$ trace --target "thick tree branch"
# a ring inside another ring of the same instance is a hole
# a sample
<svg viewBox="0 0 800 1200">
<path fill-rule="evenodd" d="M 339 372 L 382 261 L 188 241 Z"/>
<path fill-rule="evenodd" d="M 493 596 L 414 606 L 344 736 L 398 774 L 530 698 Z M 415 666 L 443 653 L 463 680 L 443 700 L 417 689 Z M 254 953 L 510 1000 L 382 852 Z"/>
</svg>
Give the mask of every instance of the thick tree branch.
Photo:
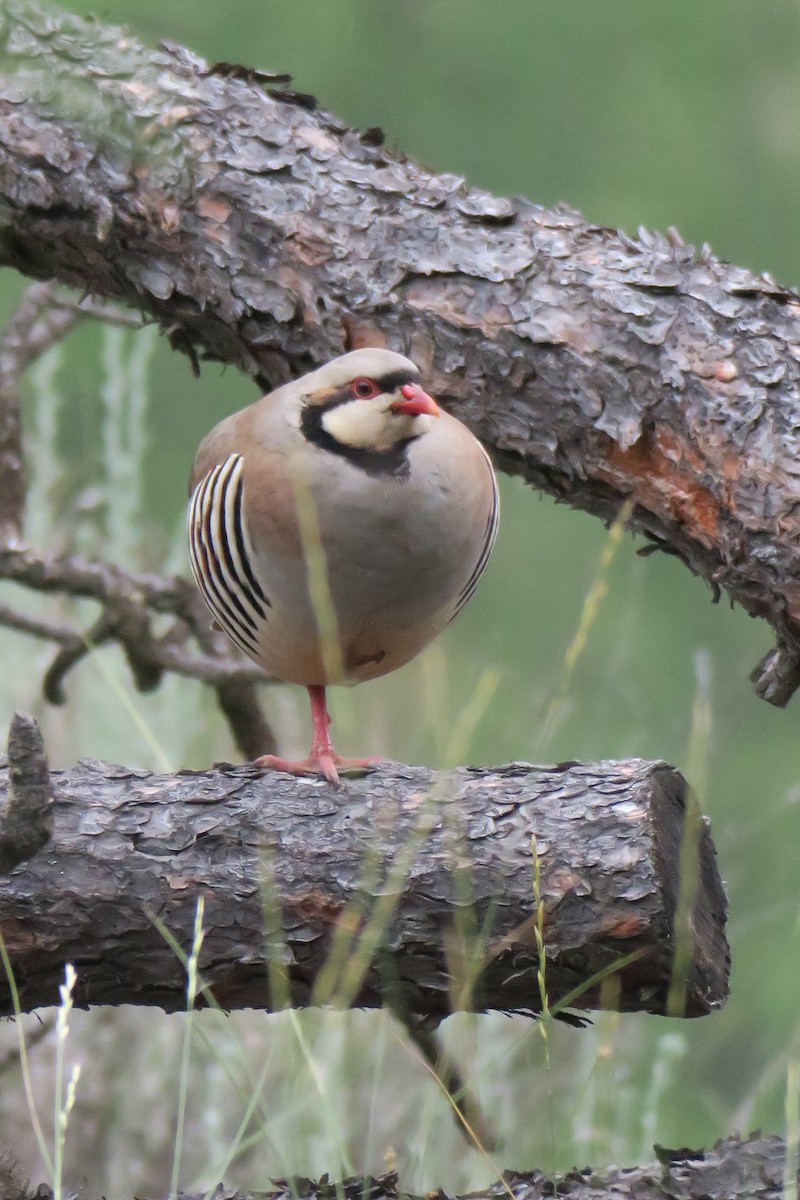
<svg viewBox="0 0 800 1200">
<path fill-rule="evenodd" d="M 198 896 L 205 896 L 205 933 L 200 968 L 211 993 L 224 1008 L 333 1003 L 372 1006 L 388 1003 L 410 1017 L 438 1021 L 455 1008 L 535 1012 L 541 1007 L 532 836 L 539 847 L 548 1004 L 632 1009 L 701 1015 L 723 1003 L 727 988 L 728 951 L 724 936 L 725 902 L 708 833 L 701 821 L 684 821 L 688 797 L 682 777 L 663 763 L 636 762 L 463 770 L 446 775 L 388 764 L 337 794 L 321 781 L 300 781 L 243 767 L 165 777 L 92 762 L 51 776 L 55 791 L 53 836 L 46 850 L 10 875 L 0 894 L 0 925 L 25 1011 L 56 1002 L 66 960 L 76 965 L 78 1004 L 137 1003 L 178 1010 L 185 1006 L 185 969 L 163 937 L 164 928 L 188 951 Z M 681 846 L 683 833 L 696 839 L 697 889 L 692 913 L 677 913 Z M 685 935 L 687 967 L 678 998 L 670 994 L 677 946 Z M 0 1014 L 11 1010 L 8 987 L 0 980 Z M 0 769 L 0 798 L 8 776 Z"/>
<path fill-rule="evenodd" d="M 574 211 L 495 199 L 450 176 L 436 176 L 384 150 L 374 129 L 360 136 L 320 109 L 265 89 L 269 80 L 211 67 L 177 46 L 144 49 L 129 34 L 13 0 L 0 17 L 0 262 L 135 306 L 159 322 L 177 348 L 234 364 L 267 386 L 355 345 L 385 341 L 415 356 L 435 392 L 492 447 L 501 465 L 558 497 L 609 520 L 628 496 L 636 501 L 632 524 L 775 629 L 778 645 L 754 673 L 757 691 L 773 703 L 784 704 L 800 682 L 800 569 L 798 445 L 800 422 L 800 308 L 795 293 L 683 244 L 679 237 L 640 233 L 639 239 L 588 224 Z"/>
</svg>

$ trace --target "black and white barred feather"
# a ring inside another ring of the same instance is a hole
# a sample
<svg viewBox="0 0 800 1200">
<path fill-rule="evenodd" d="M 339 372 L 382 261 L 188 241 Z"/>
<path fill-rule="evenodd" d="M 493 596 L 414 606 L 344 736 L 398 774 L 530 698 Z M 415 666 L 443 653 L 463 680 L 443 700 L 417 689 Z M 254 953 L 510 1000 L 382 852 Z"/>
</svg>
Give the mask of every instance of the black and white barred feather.
<svg viewBox="0 0 800 1200">
<path fill-rule="evenodd" d="M 251 657 L 258 658 L 261 628 L 266 621 L 271 604 L 255 573 L 253 552 L 244 516 L 244 460 L 240 454 L 232 454 L 201 478 L 191 497 L 188 514 L 190 557 L 194 576 L 207 605 L 222 628 L 241 649 Z"/>
</svg>

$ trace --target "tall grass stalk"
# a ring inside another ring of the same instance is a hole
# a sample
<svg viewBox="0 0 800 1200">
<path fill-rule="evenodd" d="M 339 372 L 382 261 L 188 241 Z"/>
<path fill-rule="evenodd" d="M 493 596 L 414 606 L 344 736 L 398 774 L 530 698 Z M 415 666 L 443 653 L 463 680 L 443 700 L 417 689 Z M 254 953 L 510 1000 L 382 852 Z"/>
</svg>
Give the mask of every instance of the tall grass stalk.
<svg viewBox="0 0 800 1200">
<path fill-rule="evenodd" d="M 29 1116 L 42 1160 L 49 1178 L 54 1200 L 63 1200 L 63 1173 L 64 1151 L 69 1118 L 74 1106 L 81 1068 L 79 1063 L 74 1063 L 65 1094 L 64 1087 L 64 1066 L 66 1045 L 69 1033 L 69 1017 L 73 1004 L 73 992 L 77 977 L 72 964 L 65 964 L 65 983 L 60 986 L 60 1001 L 56 1021 L 56 1059 L 53 1092 L 53 1155 L 49 1151 L 35 1103 L 18 989 L 5 942 L 0 933 L 0 954 L 11 994 L 17 1034 L 20 1064 Z"/>
<path fill-rule="evenodd" d="M 219 1039 L 210 1037 L 200 1024 L 196 1024 L 193 1033 L 209 1054 L 210 1058 L 219 1064 L 232 1088 L 244 1103 L 252 1116 L 255 1106 L 259 1107 L 263 1125 L 254 1133 L 245 1137 L 248 1120 L 241 1127 L 237 1135 L 238 1142 L 230 1160 L 266 1140 L 275 1151 L 281 1149 L 273 1144 L 267 1131 L 267 1127 L 274 1115 L 267 1106 L 263 1096 L 264 1082 L 272 1066 L 275 1052 L 280 1049 L 280 1041 L 273 1041 L 271 1052 L 257 1080 L 252 1073 L 252 1055 L 239 1039 L 235 1040 L 239 1053 L 239 1066 L 244 1077 L 244 1084 L 237 1079 L 225 1055 L 221 1051 Z M 183 966 L 188 976 L 190 957 L 183 949 L 172 933 L 156 915 L 150 912 L 149 918 Z M 228 1017 L 217 1001 L 211 988 L 195 965 L 194 971 L 196 976 L 195 995 L 201 995 L 209 1009 L 221 1017 Z"/>
<path fill-rule="evenodd" d="M 798 1200 L 798 1170 L 800 1163 L 800 1060 L 793 1056 L 788 1063 L 786 1077 L 785 1110 L 785 1155 L 783 1185 L 783 1200 Z"/>
<path fill-rule="evenodd" d="M 204 895 L 199 895 L 197 901 L 191 950 L 187 964 L 186 1009 L 183 1037 L 179 1085 L 178 1107 L 171 1174 L 170 1193 L 171 1198 L 177 1196 L 184 1137 L 192 1034 L 195 1006 L 198 990 L 198 962 L 203 939 Z"/>
<path fill-rule="evenodd" d="M 251 1089 L 247 1104 L 235 1133 L 223 1157 L 210 1172 L 213 1182 L 208 1185 L 203 1200 L 211 1200 L 219 1185 L 224 1183 L 225 1175 L 233 1161 L 243 1149 L 245 1136 L 254 1114 L 261 1101 L 271 1065 L 271 1061 L 267 1059 L 255 1084 Z M 264 1134 L 259 1130 L 258 1139 Z"/>
<path fill-rule="evenodd" d="M 467 853 L 465 831 L 460 827 L 453 827 L 459 815 L 445 808 L 445 817 L 448 821 L 447 831 L 450 835 L 448 850 L 452 864 L 451 875 L 453 890 L 453 927 L 445 934 L 444 945 L 447 963 L 452 1011 L 467 1013 L 472 1009 L 472 997 L 475 984 L 492 957 L 490 946 L 491 933 L 497 907 L 493 900 L 487 905 L 483 920 L 479 927 L 476 916 L 476 903 L 473 885 L 473 865 Z"/>
<path fill-rule="evenodd" d="M 275 1011 L 291 1007 L 291 995 L 287 964 L 290 959 L 290 953 L 287 949 L 283 924 L 283 915 L 280 904 L 280 895 L 275 873 L 274 846 L 267 846 L 262 852 L 261 896 L 264 925 L 265 955 L 270 1008 Z"/>
<path fill-rule="evenodd" d="M 683 1016 L 690 972 L 694 955 L 694 909 L 698 881 L 700 840 L 703 828 L 701 806 L 707 793 L 708 765 L 712 718 L 710 694 L 711 672 L 709 655 L 704 651 L 698 651 L 694 658 L 696 680 L 688 758 L 688 776 L 698 790 L 687 789 L 679 862 L 678 894 L 674 922 L 674 950 L 672 971 L 667 999 L 667 1014 L 673 1016 Z"/>
<path fill-rule="evenodd" d="M 411 1140 L 405 1164 L 406 1187 L 413 1194 L 420 1190 L 416 1181 L 424 1175 L 426 1167 L 436 1156 L 441 1136 L 439 1124 L 442 1119 L 442 1099 L 448 1107 L 452 1108 L 451 1099 L 441 1079 L 423 1057 L 419 1048 L 409 1038 L 406 1032 L 392 1024 L 390 1031 L 396 1050 L 432 1077 L 433 1087 L 420 1090 L 414 1112 L 414 1136 Z M 448 1123 L 452 1120 L 451 1112 L 446 1112 Z"/>
<path fill-rule="evenodd" d="M 447 742 L 444 758 L 445 764 L 458 765 L 466 759 L 475 732 L 492 702 L 502 679 L 502 673 L 493 667 L 487 667 L 481 674 L 466 702 L 461 708 L 452 726 Z"/>
<path fill-rule="evenodd" d="M 145 719 L 133 697 L 132 690 L 121 683 L 102 650 L 87 641 L 90 651 L 90 661 L 104 679 L 115 696 L 123 710 L 128 714 L 132 725 L 139 733 L 152 752 L 156 762 L 162 771 L 173 774 L 175 768 L 149 722 Z"/>
<path fill-rule="evenodd" d="M 514 1194 L 504 1177 L 503 1171 L 483 1144 L 476 1130 L 472 1127 L 463 1111 L 438 1074 L 434 1069 L 422 1056 L 419 1051 L 408 1042 L 401 1039 L 395 1035 L 406 1050 L 414 1056 L 431 1076 L 451 1107 L 457 1119 L 462 1126 L 474 1148 L 490 1168 L 500 1186 L 510 1199 L 514 1200 Z"/>
<path fill-rule="evenodd" d="M 547 709 L 539 740 L 539 753 L 545 753 L 564 715 L 574 671 L 587 646 L 590 633 L 598 617 L 600 610 L 609 590 L 608 577 L 635 505 L 633 498 L 629 498 L 624 503 L 610 528 L 604 544 L 597 570 L 584 601 L 577 629 L 565 653 L 560 679 L 554 695 Z"/>
<path fill-rule="evenodd" d="M 317 1060 L 308 1043 L 296 1010 L 290 1008 L 289 1017 L 296 1040 L 307 1066 L 309 1073 L 321 1102 L 321 1110 L 331 1150 L 335 1147 L 338 1152 L 340 1169 L 343 1174 L 336 1182 L 337 1196 L 340 1200 L 344 1200 L 339 1179 L 355 1175 L 355 1170 L 346 1147 L 346 1142 L 339 1125 L 326 1080 Z"/>
<path fill-rule="evenodd" d="M 540 1012 L 537 1027 L 543 1044 L 547 1085 L 547 1100 L 552 1168 L 556 1165 L 556 1146 L 550 1050 L 549 1025 L 551 1014 L 546 982 L 547 962 L 544 934 L 544 906 L 541 888 L 541 866 L 537 840 L 535 834 L 531 838 L 531 847 L 533 866 L 534 933 L 538 958 L 537 983 L 539 992 Z"/>
<path fill-rule="evenodd" d="M 606 981 L 614 979 L 620 971 L 643 956 L 644 951 L 638 950 L 622 956 L 599 970 L 560 999 L 554 1002 L 548 998 L 548 1011 L 551 1019 L 563 1010 L 578 1006 L 581 996 L 599 986 L 603 1000 L 611 1001 L 604 986 Z M 541 1027 L 538 1021 L 532 1028 L 504 1046 L 489 1057 L 485 1057 L 482 1063 L 482 1071 L 496 1071 L 518 1052 L 534 1036 L 541 1039 Z M 601 1042 L 600 1048 L 595 1051 L 595 1060 L 603 1057 L 607 1050 L 610 1055 L 610 1048 Z M 585 1084 L 577 1095 L 576 1103 L 583 1103 Z M 618 995 L 619 987 L 618 983 L 613 993 Z M 594 1069 L 594 1064 L 590 1069 L 588 1079 Z M 614 1012 L 610 1014 L 617 1018 L 619 1013 Z M 471 1081 L 467 1078 L 464 1083 L 468 1085 Z M 511 941 L 506 941 L 504 945 L 511 945 Z"/>
<path fill-rule="evenodd" d="M 64 1090 L 64 1059 L 66 1044 L 69 1033 L 69 1017 L 73 1003 L 73 991 L 78 976 L 70 963 L 65 965 L 65 982 L 59 987 L 60 999 L 56 1024 L 56 1062 L 54 1092 L 54 1146 L 52 1187 L 54 1200 L 63 1200 L 63 1156 L 69 1117 L 74 1105 L 78 1080 L 80 1076 L 80 1063 L 74 1064 L 65 1097 Z"/>
<path fill-rule="evenodd" d="M 371 910 L 374 918 L 373 896 L 379 891 L 382 862 L 376 848 L 367 846 L 364 850 L 360 876 L 352 898 L 338 915 L 333 926 L 328 953 L 315 981 L 312 1002 L 321 1006 L 329 1004 L 339 1007 L 347 1007 L 345 1000 L 353 985 L 355 970 L 360 978 L 372 961 L 364 961 L 358 950 L 359 942 L 365 933 Z M 345 984 L 345 976 L 349 976 L 349 981 Z M 394 897 L 395 905 L 400 897 Z M 362 951 L 366 948 L 362 942 Z"/>
<path fill-rule="evenodd" d="M 785 1045 L 781 1045 L 765 1063 L 757 1078 L 748 1087 L 746 1094 L 732 1112 L 726 1123 L 730 1129 L 751 1129 L 755 1123 L 755 1112 L 758 1105 L 780 1088 L 783 1099 L 785 1116 L 786 1079 L 787 1063 L 792 1052 L 800 1043 L 800 1023 L 796 1023 L 788 1053 Z"/>
<path fill-rule="evenodd" d="M 405 842 L 398 850 L 377 896 L 369 911 L 365 907 L 371 896 L 362 882 L 357 895 L 339 919 L 329 956 L 316 981 L 312 999 L 314 1005 L 332 1004 L 337 1007 L 349 1007 L 359 992 L 365 975 L 373 961 L 402 896 L 403 885 L 420 849 L 440 819 L 439 802 L 436 796 L 429 792 Z M 375 863 L 367 860 L 367 869 L 375 879 Z"/>
<path fill-rule="evenodd" d="M 710 654 L 706 649 L 696 650 L 693 658 L 695 674 L 695 692 L 693 701 L 687 759 L 687 772 L 695 794 L 701 807 L 705 806 L 708 795 L 710 749 L 713 724 L 713 715 L 711 699 L 712 672 Z"/>
<path fill-rule="evenodd" d="M 645 1163 L 652 1154 L 657 1135 L 657 1122 L 663 1099 L 671 1082 L 675 1066 L 686 1053 L 686 1039 L 679 1033 L 667 1033 L 660 1038 L 650 1074 L 650 1081 L 641 1106 L 641 1139 L 637 1160 Z"/>
<path fill-rule="evenodd" d="M 596 1155 L 600 1134 L 600 1122 L 602 1118 L 603 1099 L 610 1089 L 606 1081 L 609 1065 L 613 1062 L 616 1036 L 619 1028 L 619 1013 L 607 1013 L 599 1016 L 591 1031 L 587 1030 L 580 1047 L 581 1051 L 579 1072 L 582 1082 L 574 1097 L 572 1109 L 571 1124 L 573 1141 L 587 1157 Z"/>
<path fill-rule="evenodd" d="M 10 990 L 17 1034 L 19 1056 L 28 1112 L 40 1154 L 50 1180 L 55 1181 L 55 1172 L 53 1159 L 50 1154 L 42 1128 L 35 1102 L 25 1037 L 19 993 L 4 938 L 0 932 L 0 955 Z"/>
<path fill-rule="evenodd" d="M 307 575 L 309 595 L 318 629 L 323 666 L 328 680 L 342 680 L 344 676 L 344 667 L 336 613 L 329 581 L 327 559 L 321 538 L 317 508 L 311 489 L 296 464 L 290 475 L 294 491 L 296 511 Z"/>
<path fill-rule="evenodd" d="M 378 1098 L 380 1094 L 380 1078 L 385 1059 L 388 1040 L 388 1031 L 390 1016 L 386 1009 L 382 1009 L 377 1017 L 379 1024 L 378 1031 L 372 1045 L 373 1067 L 369 1111 L 366 1134 L 364 1140 L 364 1153 L 361 1171 L 363 1178 L 367 1176 L 374 1151 L 378 1109 Z"/>
</svg>

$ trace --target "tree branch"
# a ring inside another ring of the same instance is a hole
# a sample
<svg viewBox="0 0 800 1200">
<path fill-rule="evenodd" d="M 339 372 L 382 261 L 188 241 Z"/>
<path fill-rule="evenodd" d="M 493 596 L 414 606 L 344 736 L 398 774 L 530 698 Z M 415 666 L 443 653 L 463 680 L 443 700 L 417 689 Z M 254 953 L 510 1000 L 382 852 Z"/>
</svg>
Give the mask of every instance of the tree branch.
<svg viewBox="0 0 800 1200">
<path fill-rule="evenodd" d="M 94 648 L 116 640 L 125 652 L 137 688 L 145 691 L 157 686 L 166 670 L 206 682 L 215 687 L 220 707 L 242 752 L 250 758 L 275 750 L 274 736 L 259 706 L 255 685 L 270 680 L 258 666 L 230 654 L 226 638 L 211 627 L 209 616 L 193 584 L 183 578 L 166 578 L 150 573 L 130 572 L 111 564 L 81 559 L 75 555 L 46 555 L 22 546 L 0 547 L 0 577 L 34 590 L 96 600 L 102 605 L 100 616 L 87 631 L 24 613 L 0 603 L 0 624 L 58 644 L 59 649 L 44 678 L 43 693 L 51 704 L 65 703 L 63 685 L 66 674 Z M 164 635 L 156 636 L 150 627 L 153 616 L 166 613 L 176 618 Z M 191 637 L 200 645 L 201 653 L 186 650 L 185 643 Z"/>
<path fill-rule="evenodd" d="M 185 968 L 164 938 L 165 929 L 188 952 L 198 896 L 205 895 L 205 933 L 200 968 L 209 992 L 224 1008 L 334 1003 L 373 1007 L 387 1002 L 413 1019 L 440 1020 L 454 1008 L 535 1012 L 541 1008 L 532 836 L 538 840 L 548 1003 L 665 1012 L 682 929 L 688 939 L 685 986 L 672 1011 L 697 1016 L 722 1004 L 727 990 L 728 951 L 724 936 L 725 901 L 708 832 L 701 822 L 684 822 L 688 797 L 681 775 L 662 763 L 633 762 L 462 770 L 446 775 L 388 764 L 337 794 L 319 781 L 301 781 L 240 766 L 165 777 L 95 762 L 52 774 L 55 796 L 53 836 L 46 850 L 9 876 L 0 894 L 0 925 L 25 1011 L 55 1003 L 67 960 L 77 968 L 77 1004 L 140 1003 L 176 1010 L 185 1007 Z M 696 838 L 697 883 L 693 914 L 678 913 L 679 861 L 684 830 Z M 12 1011 L 8 986 L 0 980 L 0 1014 Z M 7 770 L 0 770 L 0 798 L 7 783 Z"/>
<path fill-rule="evenodd" d="M 52 816 L 53 792 L 43 740 L 38 726 L 34 720 L 17 713 L 12 720 L 8 740 L 8 783 L 5 801 L 0 804 L 0 874 L 5 874 L 20 863 L 34 856 L 48 841 L 52 832 Z"/>
<path fill-rule="evenodd" d="M 42 8 L 31 0 L 12 0 L 0 17 L 0 204 L 3 214 L 0 262 L 132 305 L 160 323 L 176 349 L 234 364 L 266 387 L 357 344 L 387 343 L 413 354 L 434 391 L 492 448 L 500 464 L 563 500 L 610 520 L 626 497 L 636 500 L 631 524 L 775 629 L 778 646 L 753 673 L 757 691 L 774 704 L 785 704 L 800 682 L 800 478 L 796 471 L 800 417 L 800 309 L 795 293 L 667 236 L 640 231 L 638 239 L 586 223 L 576 212 L 493 198 L 452 176 L 433 175 L 384 149 L 374 129 L 361 136 L 306 99 L 264 89 L 270 80 L 206 64 L 179 46 L 146 49 L 127 33 Z"/>
</svg>

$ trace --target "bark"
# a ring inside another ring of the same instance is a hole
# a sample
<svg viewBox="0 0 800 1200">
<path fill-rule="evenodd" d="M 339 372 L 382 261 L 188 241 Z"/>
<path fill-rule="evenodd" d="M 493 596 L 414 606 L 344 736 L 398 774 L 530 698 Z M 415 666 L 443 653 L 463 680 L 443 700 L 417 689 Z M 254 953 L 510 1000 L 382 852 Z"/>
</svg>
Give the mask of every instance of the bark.
<svg viewBox="0 0 800 1200">
<path fill-rule="evenodd" d="M 10 727 L 8 743 L 8 783 L 5 801 L 0 807 L 0 875 L 5 874 L 18 864 L 35 855 L 48 841 L 52 833 L 52 787 L 44 744 L 38 725 L 31 719 L 16 712 Z"/>
<path fill-rule="evenodd" d="M 145 49 L 129 34 L 22 0 L 12 0 L 0 17 L 0 262 L 136 306 L 189 355 L 231 362 L 267 387 L 358 344 L 388 344 L 416 358 L 431 389 L 486 442 L 501 466 L 561 499 L 610 520 L 628 496 L 636 503 L 630 523 L 776 630 L 777 646 L 754 671 L 756 689 L 774 704 L 785 704 L 800 682 L 800 572 L 798 440 L 800 425 L 800 311 L 795 293 L 684 244 L 678 236 L 640 232 L 637 238 L 586 223 L 575 211 L 495 198 L 450 175 L 434 175 L 382 147 L 380 131 L 353 132 L 307 97 L 269 89 L 269 77 L 219 63 L 213 68 L 174 44 Z M 18 434 L 10 428 L 5 453 L 13 460 Z"/>
<path fill-rule="evenodd" d="M 165 929 L 188 955 L 199 895 L 205 897 L 200 972 L 211 997 L 225 1009 L 330 1003 L 394 1007 L 409 1018 L 436 1022 L 454 1009 L 536 1012 L 541 1009 L 538 916 L 546 951 L 545 986 L 549 1006 L 599 1007 L 702 1016 L 725 1001 L 728 969 L 724 898 L 710 837 L 678 772 L 662 763 L 636 761 L 460 770 L 447 774 L 389 764 L 335 792 L 325 783 L 260 772 L 248 765 L 166 777 L 91 761 L 53 775 L 53 837 L 44 850 L 10 874 L 0 894 L 0 924 L 25 1012 L 56 1003 L 66 961 L 78 970 L 77 1004 L 139 1003 L 176 1011 L 186 1004 L 186 969 L 164 937 Z M 0 1015 L 12 1011 L 6 980 L 0 985 Z M 0 797 L 9 777 L 0 768 Z M 536 835 L 538 884 L 531 838 Z"/>
</svg>

